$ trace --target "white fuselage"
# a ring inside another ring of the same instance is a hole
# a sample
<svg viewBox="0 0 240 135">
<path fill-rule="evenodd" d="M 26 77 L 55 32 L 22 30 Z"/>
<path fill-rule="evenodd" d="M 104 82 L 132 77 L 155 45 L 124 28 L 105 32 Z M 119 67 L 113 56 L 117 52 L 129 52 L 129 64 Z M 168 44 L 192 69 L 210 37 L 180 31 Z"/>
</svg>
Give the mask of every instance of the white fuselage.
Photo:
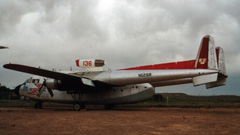
<svg viewBox="0 0 240 135">
<path fill-rule="evenodd" d="M 38 98 L 38 94 L 37 96 L 41 84 L 31 83 L 26 83 L 20 87 L 20 95 L 25 96 L 31 99 L 36 101 L 47 102 L 69 103 L 71 104 L 74 103 L 95 104 L 121 104 L 132 103 L 142 101 L 149 99 L 153 96 L 155 92 L 154 87 L 147 83 L 143 84 L 129 85 L 121 87 L 113 87 L 105 89 L 101 89 L 98 91 L 91 92 L 87 93 L 69 93 L 66 91 L 53 90 L 54 97 L 51 97 L 46 88 L 43 92 Z"/>
</svg>

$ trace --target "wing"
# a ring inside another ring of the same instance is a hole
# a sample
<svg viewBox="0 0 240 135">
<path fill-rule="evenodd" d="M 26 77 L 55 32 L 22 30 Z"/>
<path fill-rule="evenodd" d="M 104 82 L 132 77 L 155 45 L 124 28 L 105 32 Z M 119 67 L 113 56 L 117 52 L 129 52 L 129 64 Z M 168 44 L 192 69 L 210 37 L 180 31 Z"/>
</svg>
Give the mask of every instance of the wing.
<svg viewBox="0 0 240 135">
<path fill-rule="evenodd" d="M 36 75 L 43 76 L 48 78 L 52 78 L 58 80 L 69 80 L 78 79 L 81 77 L 74 75 L 73 75 L 57 72 L 52 71 L 44 69 L 33 67 L 23 65 L 15 64 L 5 64 L 3 67 L 7 69 L 9 69 L 22 72 L 28 73 Z"/>
<path fill-rule="evenodd" d="M 48 70 L 34 67 L 26 66 L 27 65 L 11 64 L 5 64 L 3 67 L 7 69 L 9 69 L 22 72 L 28 73 L 45 77 L 54 79 L 59 80 L 64 84 L 64 88 L 74 90 L 72 89 L 77 89 L 81 88 L 88 89 L 95 86 L 93 82 L 89 79 L 84 77 L 79 76 L 70 74 L 62 73 Z"/>
</svg>

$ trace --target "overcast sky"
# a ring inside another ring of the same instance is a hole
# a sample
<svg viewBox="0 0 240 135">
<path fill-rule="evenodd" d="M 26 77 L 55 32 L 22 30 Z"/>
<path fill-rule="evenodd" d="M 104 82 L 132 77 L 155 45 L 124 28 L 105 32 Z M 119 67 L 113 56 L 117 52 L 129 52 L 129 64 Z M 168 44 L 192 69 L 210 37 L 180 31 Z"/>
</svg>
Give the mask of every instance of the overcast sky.
<svg viewBox="0 0 240 135">
<path fill-rule="evenodd" d="M 240 95 L 238 83 L 240 78 L 240 14 L 240 0 L 196 0 L 192 1 L 182 0 L 163 0 L 159 1 L 155 0 L 110 0 L 81 0 L 77 1 L 53 0 L 30 1 L 14 0 L 9 0 L 5 1 L 0 1 L 0 45 L 8 46 L 9 49 L 0 50 L 0 83 L 9 87 L 15 86 L 19 83 L 23 82 L 29 75 L 8 70 L 2 68 L 2 65 L 10 62 L 50 69 L 54 68 L 68 71 L 71 66 L 75 70 L 79 70 L 75 65 L 75 60 L 85 58 L 102 59 L 106 60 L 107 64 L 105 68 L 117 69 L 143 65 L 183 60 L 195 59 L 200 43 L 202 37 L 209 34 L 214 38 L 216 46 L 220 46 L 224 49 L 227 69 L 229 76 L 227 85 L 218 89 L 207 91 L 204 87 L 194 88 L 190 85 L 184 86 L 179 91 L 179 87 L 162 87 L 156 91 L 161 92 L 185 92 L 189 94 L 236 94 Z"/>
</svg>

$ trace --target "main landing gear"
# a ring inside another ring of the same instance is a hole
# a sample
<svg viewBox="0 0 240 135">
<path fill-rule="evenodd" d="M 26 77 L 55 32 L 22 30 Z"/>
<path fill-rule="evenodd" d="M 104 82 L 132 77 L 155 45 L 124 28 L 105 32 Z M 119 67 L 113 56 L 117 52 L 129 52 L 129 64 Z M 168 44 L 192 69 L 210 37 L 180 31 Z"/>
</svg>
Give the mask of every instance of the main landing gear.
<svg viewBox="0 0 240 135">
<path fill-rule="evenodd" d="M 78 91 L 72 91 L 74 92 L 69 92 L 69 95 L 70 93 L 72 97 L 74 102 L 73 106 L 73 110 L 75 111 L 79 111 L 79 110 L 87 108 L 86 107 L 86 106 L 82 101 L 83 93 Z"/>
<path fill-rule="evenodd" d="M 73 109 L 74 111 L 78 111 L 82 109 L 85 109 L 86 107 L 86 105 L 84 104 L 75 103 L 74 105 L 73 103 Z"/>
</svg>

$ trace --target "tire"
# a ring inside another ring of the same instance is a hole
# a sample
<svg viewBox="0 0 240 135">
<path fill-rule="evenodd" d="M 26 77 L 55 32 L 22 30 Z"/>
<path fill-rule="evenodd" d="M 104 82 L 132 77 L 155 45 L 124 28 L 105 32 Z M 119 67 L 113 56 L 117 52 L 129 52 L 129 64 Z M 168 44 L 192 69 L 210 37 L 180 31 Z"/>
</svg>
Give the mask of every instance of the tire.
<svg viewBox="0 0 240 135">
<path fill-rule="evenodd" d="M 79 111 L 81 108 L 80 104 L 77 103 L 73 105 L 73 110 L 75 111 Z"/>
</svg>

